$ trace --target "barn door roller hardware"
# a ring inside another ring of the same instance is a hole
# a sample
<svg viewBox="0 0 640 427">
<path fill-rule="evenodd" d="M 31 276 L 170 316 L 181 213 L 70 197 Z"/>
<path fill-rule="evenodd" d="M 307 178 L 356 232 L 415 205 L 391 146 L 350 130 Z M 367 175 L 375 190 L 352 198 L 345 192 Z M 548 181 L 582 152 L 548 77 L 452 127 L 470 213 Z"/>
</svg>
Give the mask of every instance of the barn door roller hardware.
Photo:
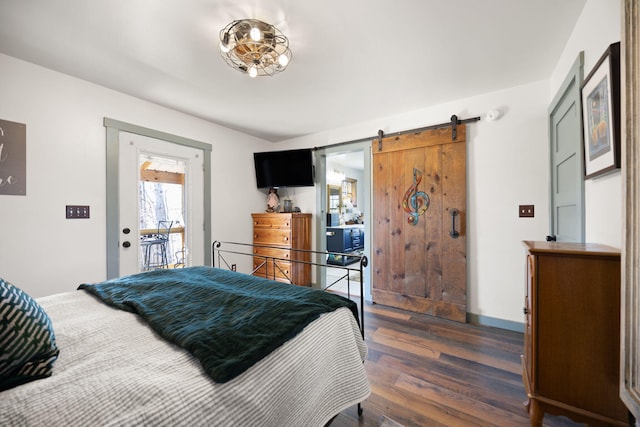
<svg viewBox="0 0 640 427">
<path fill-rule="evenodd" d="M 317 150 L 321 148 L 326 148 L 367 141 L 377 140 L 378 144 L 378 151 L 382 151 L 382 139 L 384 138 L 398 136 L 411 133 L 418 133 L 424 131 L 448 127 L 452 127 L 452 140 L 457 140 L 457 126 L 463 124 L 475 122 L 480 120 L 480 117 L 475 117 L 467 119 L 459 120 L 456 115 L 452 115 L 449 122 L 442 123 L 425 127 L 402 131 L 392 133 L 384 135 L 383 130 L 379 130 L 376 136 L 368 137 L 355 140 L 332 144 L 321 147 L 315 147 L 314 150 Z"/>
<path fill-rule="evenodd" d="M 369 139 L 376 139 L 378 143 L 378 151 L 382 151 L 382 138 L 389 137 L 398 136 L 410 133 L 416 133 L 424 131 L 448 127 L 452 127 L 452 140 L 456 141 L 457 137 L 457 126 L 468 123 L 479 121 L 481 117 L 475 117 L 467 119 L 459 120 L 456 114 L 451 116 L 450 122 L 447 122 L 420 128 L 397 132 L 385 135 L 383 131 L 379 129 L 377 137 L 371 138 Z"/>
<path fill-rule="evenodd" d="M 457 138 L 457 132 L 458 118 L 455 114 L 451 116 L 452 137 L 452 139 L 454 142 Z"/>
</svg>

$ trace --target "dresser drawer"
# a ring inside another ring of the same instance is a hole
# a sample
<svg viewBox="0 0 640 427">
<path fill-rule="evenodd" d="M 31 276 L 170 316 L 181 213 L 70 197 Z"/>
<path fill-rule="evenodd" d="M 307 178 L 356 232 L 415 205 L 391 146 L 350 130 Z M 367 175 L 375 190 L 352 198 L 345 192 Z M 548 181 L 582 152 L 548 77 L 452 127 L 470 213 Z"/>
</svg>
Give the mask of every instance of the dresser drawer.
<svg viewBox="0 0 640 427">
<path fill-rule="evenodd" d="M 256 257 L 254 260 L 254 276 L 264 277 L 273 280 L 283 281 L 288 283 L 292 280 L 291 269 L 291 263 L 287 261 L 283 261 L 268 259 L 265 262 L 265 258 Z"/>
<path fill-rule="evenodd" d="M 262 255 L 266 257 L 289 260 L 291 255 L 291 251 L 287 249 L 268 248 L 254 247 L 253 253 L 256 255 Z"/>
<path fill-rule="evenodd" d="M 284 246 L 289 247 L 291 244 L 291 231 L 286 229 L 254 228 L 254 244 L 259 244 L 271 246 Z"/>
<path fill-rule="evenodd" d="M 261 216 L 255 215 L 253 218 L 254 224 L 254 228 L 272 228 L 289 229 L 290 231 L 291 225 L 291 215 L 283 214 L 277 215 Z"/>
</svg>

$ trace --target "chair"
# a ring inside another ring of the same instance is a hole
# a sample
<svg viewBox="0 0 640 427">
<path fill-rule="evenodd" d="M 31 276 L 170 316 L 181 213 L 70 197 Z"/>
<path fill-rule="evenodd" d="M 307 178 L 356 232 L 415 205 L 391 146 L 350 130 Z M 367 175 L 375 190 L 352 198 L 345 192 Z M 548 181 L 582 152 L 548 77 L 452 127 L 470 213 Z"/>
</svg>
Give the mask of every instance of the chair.
<svg viewBox="0 0 640 427">
<path fill-rule="evenodd" d="M 174 264 L 173 268 L 185 268 L 186 266 L 186 247 L 175 253 L 175 257 L 176 261 Z"/>
<path fill-rule="evenodd" d="M 142 236 L 140 242 L 141 247 L 144 249 L 144 256 L 143 271 L 147 271 L 153 268 L 168 268 L 167 246 L 173 221 L 158 221 L 157 233 L 149 235 Z"/>
</svg>

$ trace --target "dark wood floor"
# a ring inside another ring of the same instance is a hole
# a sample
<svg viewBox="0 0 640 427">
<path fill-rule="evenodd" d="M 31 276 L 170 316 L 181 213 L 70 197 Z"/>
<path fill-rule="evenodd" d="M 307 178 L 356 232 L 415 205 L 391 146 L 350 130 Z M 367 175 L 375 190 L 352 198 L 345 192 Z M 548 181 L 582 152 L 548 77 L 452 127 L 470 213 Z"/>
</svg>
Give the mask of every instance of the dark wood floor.
<svg viewBox="0 0 640 427">
<path fill-rule="evenodd" d="M 365 364 L 372 390 L 371 396 L 362 404 L 364 414 L 359 418 L 355 407 L 345 410 L 330 423 L 330 427 L 365 426 L 378 426 L 383 415 L 406 426 L 529 426 L 529 421 L 523 405 L 525 393 L 521 377 L 520 356 L 523 350 L 523 334 L 500 329 L 447 321 L 369 303 L 365 307 L 365 334 L 369 352 Z M 544 426 L 579 426 L 565 418 L 545 415 Z"/>
</svg>

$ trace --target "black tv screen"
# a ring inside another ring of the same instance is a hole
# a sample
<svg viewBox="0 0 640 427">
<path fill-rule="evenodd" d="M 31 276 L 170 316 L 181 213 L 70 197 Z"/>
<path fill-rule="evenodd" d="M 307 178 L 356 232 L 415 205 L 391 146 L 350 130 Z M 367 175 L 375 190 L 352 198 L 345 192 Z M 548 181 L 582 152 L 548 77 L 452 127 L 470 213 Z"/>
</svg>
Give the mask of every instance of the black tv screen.
<svg viewBox="0 0 640 427">
<path fill-rule="evenodd" d="M 293 150 L 262 152 L 254 153 L 254 158 L 257 188 L 314 186 L 314 169 L 311 149 L 298 149 Z"/>
</svg>

